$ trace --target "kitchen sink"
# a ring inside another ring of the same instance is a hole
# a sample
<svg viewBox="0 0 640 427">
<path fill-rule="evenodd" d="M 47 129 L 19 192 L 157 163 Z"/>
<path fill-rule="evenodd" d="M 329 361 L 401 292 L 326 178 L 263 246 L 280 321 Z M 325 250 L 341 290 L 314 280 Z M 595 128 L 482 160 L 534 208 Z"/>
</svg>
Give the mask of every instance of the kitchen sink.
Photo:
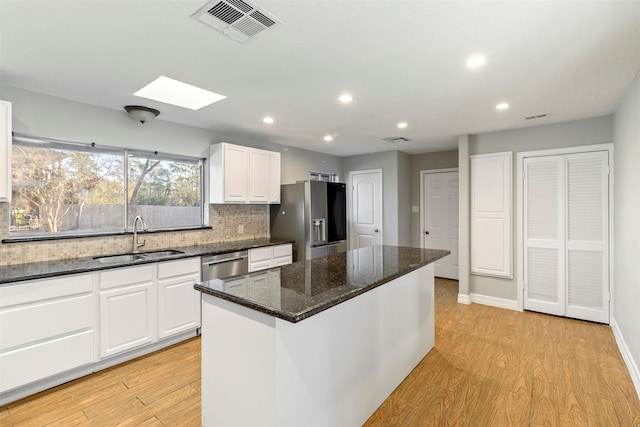
<svg viewBox="0 0 640 427">
<path fill-rule="evenodd" d="M 124 254 L 122 255 L 116 255 L 106 256 L 94 257 L 94 259 L 101 263 L 109 264 L 112 263 L 117 263 L 130 262 L 139 260 L 148 259 L 142 254 Z"/>
<path fill-rule="evenodd" d="M 140 255 L 145 255 L 147 258 L 154 259 L 167 257 L 175 255 L 183 254 L 184 252 L 176 250 L 164 250 L 160 251 L 146 252 Z"/>
<path fill-rule="evenodd" d="M 162 250 L 160 251 L 156 251 L 132 254 L 109 255 L 105 256 L 94 257 L 94 261 L 95 260 L 101 263 L 107 264 L 131 262 L 142 260 L 155 260 L 176 255 L 183 254 L 183 251 L 173 250 Z"/>
</svg>

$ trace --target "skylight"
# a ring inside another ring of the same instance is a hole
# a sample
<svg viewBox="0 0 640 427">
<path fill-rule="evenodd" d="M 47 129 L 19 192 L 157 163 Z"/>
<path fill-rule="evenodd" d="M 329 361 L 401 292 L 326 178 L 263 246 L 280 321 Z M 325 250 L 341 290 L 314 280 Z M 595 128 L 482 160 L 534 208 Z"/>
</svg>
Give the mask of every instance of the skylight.
<svg viewBox="0 0 640 427">
<path fill-rule="evenodd" d="M 186 83 L 163 76 L 161 76 L 141 89 L 134 93 L 133 95 L 193 110 L 197 110 L 226 98 L 227 97 Z"/>
</svg>

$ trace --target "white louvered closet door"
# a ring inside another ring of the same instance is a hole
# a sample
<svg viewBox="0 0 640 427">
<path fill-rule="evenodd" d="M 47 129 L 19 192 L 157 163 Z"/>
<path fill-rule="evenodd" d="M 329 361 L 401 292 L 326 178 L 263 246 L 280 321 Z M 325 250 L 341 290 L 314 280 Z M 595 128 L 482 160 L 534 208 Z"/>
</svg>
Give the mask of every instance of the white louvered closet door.
<svg viewBox="0 0 640 427">
<path fill-rule="evenodd" d="M 566 155 L 567 183 L 567 238 L 566 242 L 567 262 L 566 316 L 605 323 L 609 323 L 609 295 L 608 214 L 609 210 L 608 157 L 608 152 L 593 152 Z"/>
<path fill-rule="evenodd" d="M 564 189 L 565 165 L 563 156 L 524 158 L 525 181 L 524 186 L 524 270 L 525 286 L 524 309 L 538 311 L 558 315 L 565 315 L 564 242 Z"/>
<path fill-rule="evenodd" d="M 525 286 L 524 309 L 605 323 L 609 323 L 608 210 L 608 152 L 591 152 L 555 156 L 525 158 L 524 163 L 525 178 L 524 183 L 524 270 Z"/>
</svg>

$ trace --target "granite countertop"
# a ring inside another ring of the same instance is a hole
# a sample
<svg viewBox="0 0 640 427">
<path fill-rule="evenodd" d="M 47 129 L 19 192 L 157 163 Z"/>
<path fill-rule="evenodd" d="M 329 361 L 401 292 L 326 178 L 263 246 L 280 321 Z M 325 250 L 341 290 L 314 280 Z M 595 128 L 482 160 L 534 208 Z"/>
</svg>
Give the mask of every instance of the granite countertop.
<svg viewBox="0 0 640 427">
<path fill-rule="evenodd" d="M 451 252 L 443 250 L 378 245 L 349 251 L 307 261 L 301 261 L 280 267 L 240 276 L 206 281 L 195 285 L 197 290 L 294 323 L 298 322 L 426 265 L 434 262 Z"/>
<path fill-rule="evenodd" d="M 103 264 L 91 257 L 82 257 L 71 259 L 48 261 L 0 267 L 0 284 L 34 279 L 38 279 L 70 274 L 83 273 L 129 266 L 133 266 L 200 256 L 214 255 L 261 247 L 292 243 L 294 241 L 278 239 L 260 238 L 220 243 L 167 248 L 168 249 L 181 251 L 181 253 L 156 259 L 144 259 L 132 261 Z M 154 252 L 157 250 L 150 250 L 147 252 Z"/>
</svg>

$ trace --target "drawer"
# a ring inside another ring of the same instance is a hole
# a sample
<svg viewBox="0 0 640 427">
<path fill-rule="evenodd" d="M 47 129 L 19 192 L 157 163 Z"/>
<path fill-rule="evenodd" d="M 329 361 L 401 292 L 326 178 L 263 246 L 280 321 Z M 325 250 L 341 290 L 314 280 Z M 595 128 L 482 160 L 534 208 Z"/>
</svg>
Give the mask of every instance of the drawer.
<svg viewBox="0 0 640 427">
<path fill-rule="evenodd" d="M 287 265 L 292 263 L 292 257 L 293 256 L 289 255 L 288 256 L 284 256 L 276 258 L 274 258 L 273 262 L 273 266 L 280 266 Z"/>
<path fill-rule="evenodd" d="M 153 265 L 145 265 L 145 266 L 121 268 L 100 273 L 100 289 L 106 289 L 120 286 L 140 283 L 145 282 L 149 282 L 153 280 Z"/>
<path fill-rule="evenodd" d="M 161 279 L 175 276 L 196 274 L 200 277 L 200 257 L 196 258 L 192 258 L 180 260 L 163 262 L 158 264 L 158 278 Z"/>
<path fill-rule="evenodd" d="M 6 353 L 0 354 L 0 393 L 86 364 L 93 363 L 93 331 L 86 331 L 74 335 L 60 338 Z"/>
<path fill-rule="evenodd" d="M 272 261 L 273 260 L 269 259 L 267 260 L 256 262 L 251 262 L 249 265 L 249 272 L 253 272 L 265 269 L 271 268 L 272 266 Z"/>
<path fill-rule="evenodd" d="M 292 245 L 290 244 L 285 244 L 287 245 L 282 245 L 274 246 L 273 249 L 273 256 L 274 258 L 287 257 L 291 258 L 292 254 Z"/>
<path fill-rule="evenodd" d="M 0 308 L 57 298 L 84 293 L 88 293 L 92 291 L 92 276 L 89 274 L 65 276 L 57 278 L 30 281 L 18 282 L 0 286 Z"/>
<path fill-rule="evenodd" d="M 0 309 L 0 350 L 3 350 L 27 344 L 31 342 L 43 340 L 82 330 L 91 328 L 93 323 L 93 295 L 84 295 L 58 300 L 43 302 L 11 309 Z"/>
<path fill-rule="evenodd" d="M 251 264 L 255 262 L 266 261 L 270 262 L 273 252 L 272 247 L 265 247 L 261 248 L 257 248 L 249 250 L 249 263 Z"/>
</svg>

